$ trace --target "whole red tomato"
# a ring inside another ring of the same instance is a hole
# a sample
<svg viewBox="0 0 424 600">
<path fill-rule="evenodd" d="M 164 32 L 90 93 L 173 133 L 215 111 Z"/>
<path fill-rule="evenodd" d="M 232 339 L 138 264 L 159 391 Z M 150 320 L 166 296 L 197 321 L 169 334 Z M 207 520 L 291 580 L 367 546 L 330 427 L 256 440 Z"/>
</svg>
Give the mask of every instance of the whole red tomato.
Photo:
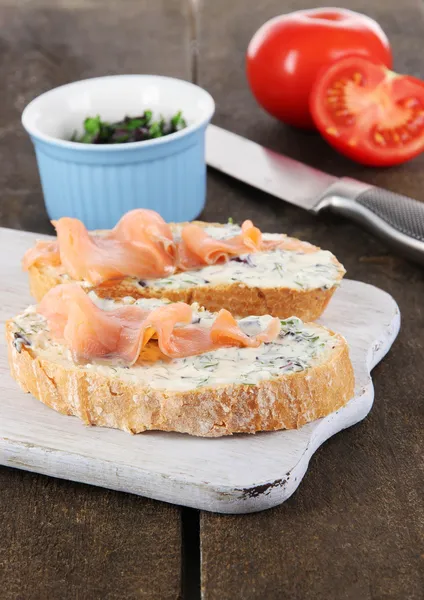
<svg viewBox="0 0 424 600">
<path fill-rule="evenodd" d="M 324 67 L 342 58 L 350 56 L 361 56 L 388 67 L 392 67 L 392 56 L 388 39 L 379 25 L 369 17 L 349 10 L 333 8 L 302 10 L 274 18 L 263 25 L 252 38 L 247 51 L 247 74 L 250 86 L 259 104 L 272 115 L 283 122 L 303 128 L 313 128 L 314 124 L 309 111 L 309 95 L 317 74 Z"/>
</svg>

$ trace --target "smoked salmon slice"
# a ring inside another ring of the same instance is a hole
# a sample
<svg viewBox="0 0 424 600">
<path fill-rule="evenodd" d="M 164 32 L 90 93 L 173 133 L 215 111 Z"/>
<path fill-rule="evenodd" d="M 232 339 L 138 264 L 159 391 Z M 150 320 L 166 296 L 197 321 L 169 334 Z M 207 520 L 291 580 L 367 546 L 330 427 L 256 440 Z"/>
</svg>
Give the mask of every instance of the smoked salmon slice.
<svg viewBox="0 0 424 600">
<path fill-rule="evenodd" d="M 111 237 L 118 240 L 126 242 L 144 245 L 157 244 L 167 255 L 171 259 L 175 259 L 176 247 L 173 237 L 172 231 L 170 227 L 157 212 L 147 209 L 134 209 L 124 215 L 112 231 Z"/>
<path fill-rule="evenodd" d="M 176 250 L 170 227 L 156 212 L 145 209 L 135 209 L 124 216 L 113 230 L 102 235 L 89 233 L 82 222 L 77 219 L 65 217 L 52 222 L 56 229 L 61 264 L 69 275 L 74 279 L 87 281 L 95 286 L 105 281 L 130 276 L 142 278 L 161 277 L 173 274 Z M 38 262 L 49 261 L 44 246 L 38 245 L 24 256 L 23 265 L 25 269 Z M 58 260 L 55 254 L 53 260 Z"/>
<path fill-rule="evenodd" d="M 238 255 L 263 251 L 269 251 L 278 248 L 305 253 L 318 251 L 316 246 L 285 236 L 275 240 L 264 240 L 261 231 L 249 220 L 244 221 L 239 234 L 227 239 L 216 239 L 206 233 L 205 229 L 194 223 L 186 225 L 182 228 L 180 242 L 174 240 L 170 226 L 154 211 L 146 209 L 135 209 L 124 215 L 112 231 L 101 233 L 89 233 L 82 222 L 73 218 L 65 217 L 53 222 L 57 233 L 57 242 L 38 242 L 36 246 L 25 254 L 22 267 L 26 270 L 35 264 L 62 265 L 64 271 L 74 279 L 87 281 L 93 285 L 99 285 L 105 282 L 126 277 L 136 277 L 140 279 L 152 279 L 166 277 L 177 271 L 193 270 L 208 265 L 223 263 Z"/>
<path fill-rule="evenodd" d="M 281 323 L 278 318 L 273 318 L 265 330 L 256 336 L 249 336 L 241 330 L 232 314 L 227 309 L 221 309 L 218 314 L 211 328 L 211 340 L 218 345 L 238 345 L 246 347 L 259 347 L 261 343 L 268 343 L 275 339 L 279 334 L 281 327 Z"/>
<path fill-rule="evenodd" d="M 242 332 L 234 318 L 227 310 L 221 310 L 210 329 L 191 324 L 193 315 L 191 306 L 182 302 L 167 304 L 150 311 L 144 309 L 137 305 L 123 305 L 111 310 L 104 310 L 98 307 L 77 283 L 60 284 L 49 291 L 37 307 L 37 312 L 46 318 L 52 336 L 69 348 L 75 361 L 99 359 L 122 362 L 128 366 L 135 363 L 143 349 L 150 340 L 155 339 L 162 354 L 170 358 L 180 358 L 204 353 L 225 346 L 256 347 L 262 343 L 271 341 L 279 335 L 281 325 L 279 319 L 273 318 L 266 329 L 256 336 L 249 336 Z"/>
<path fill-rule="evenodd" d="M 35 246 L 27 251 L 23 257 L 22 264 L 24 270 L 28 270 L 31 265 L 38 264 L 36 265 L 44 264 L 53 266 L 57 266 L 61 265 L 61 260 L 57 241 L 37 241 Z"/>
<path fill-rule="evenodd" d="M 262 235 L 259 229 L 255 227 L 251 221 L 245 221 L 242 225 L 242 230 L 240 234 L 231 238 L 222 240 L 216 239 L 208 235 L 203 228 L 193 223 L 187 225 L 182 229 L 181 236 L 182 240 L 178 248 L 179 267 L 182 271 L 200 267 L 201 266 L 227 262 L 230 257 L 246 253 L 259 251 L 261 249 Z"/>
</svg>

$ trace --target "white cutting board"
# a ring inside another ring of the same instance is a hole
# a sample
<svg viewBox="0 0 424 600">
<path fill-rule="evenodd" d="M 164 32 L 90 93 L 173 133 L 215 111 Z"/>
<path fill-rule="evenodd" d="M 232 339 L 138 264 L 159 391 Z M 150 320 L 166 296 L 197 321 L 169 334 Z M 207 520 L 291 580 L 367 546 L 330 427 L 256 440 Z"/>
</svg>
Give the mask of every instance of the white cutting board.
<svg viewBox="0 0 424 600">
<path fill-rule="evenodd" d="M 345 336 L 349 343 L 356 381 L 355 396 L 345 407 L 323 419 L 311 423 L 298 430 L 210 439 L 197 438 L 182 434 L 150 432 L 133 436 L 120 431 L 85 426 L 77 418 L 60 415 L 31 396 L 22 392 L 9 375 L 3 331 L 0 343 L 0 463 L 6 465 L 58 477 L 137 494 L 169 502 L 221 513 L 246 513 L 266 509 L 284 502 L 298 487 L 307 469 L 310 457 L 321 444 L 331 436 L 363 419 L 372 407 L 374 394 L 370 371 L 386 354 L 396 337 L 400 324 L 399 309 L 391 296 L 377 288 L 360 282 L 345 280 L 334 297 L 320 322 Z M 20 257 L 39 235 L 0 229 L 0 324 L 31 303 L 26 276 L 20 269 Z"/>
</svg>

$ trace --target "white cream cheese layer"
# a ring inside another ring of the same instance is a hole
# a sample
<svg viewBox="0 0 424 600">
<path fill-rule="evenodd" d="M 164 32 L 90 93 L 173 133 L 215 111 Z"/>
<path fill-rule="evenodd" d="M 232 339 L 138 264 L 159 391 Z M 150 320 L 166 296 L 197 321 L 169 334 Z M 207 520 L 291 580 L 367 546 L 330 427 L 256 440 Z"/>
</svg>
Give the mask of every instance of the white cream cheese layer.
<svg viewBox="0 0 424 600">
<path fill-rule="evenodd" d="M 185 391 L 202 387 L 236 384 L 254 385 L 263 380 L 267 380 L 303 371 L 319 363 L 324 362 L 335 346 L 341 343 L 340 338 L 336 337 L 327 330 L 314 324 L 304 324 L 299 318 L 293 317 L 283 321 L 280 336 L 271 343 L 263 344 L 258 348 L 223 347 L 215 351 L 192 357 L 137 364 L 129 368 L 126 367 L 96 363 L 79 364 L 77 367 L 149 388 L 173 391 Z M 15 347 L 19 352 L 23 346 L 29 346 L 40 357 L 69 366 L 72 359 L 69 350 L 62 345 L 52 341 L 44 318 L 36 313 L 33 306 L 13 320 L 16 326 Z M 271 316 L 246 317 L 238 321 L 241 328 L 247 335 L 254 335 L 266 328 Z M 200 309 L 193 311 L 193 322 L 206 328 L 210 327 L 215 315 Z M 92 300 L 105 311 L 115 308 L 117 304 L 110 300 L 100 300 L 91 292 Z M 135 302 L 142 307 L 152 309 L 165 303 L 158 299 L 142 299 Z M 133 298 L 123 299 L 123 303 L 134 303 Z"/>
<path fill-rule="evenodd" d="M 175 274 L 166 278 L 142 281 L 139 285 L 165 289 L 179 289 L 194 286 L 217 285 L 237 282 L 248 287 L 256 287 L 265 288 L 284 287 L 300 290 L 305 290 L 322 288 L 327 289 L 337 285 L 344 271 L 343 267 L 337 263 L 333 254 L 324 250 L 308 253 L 298 251 L 277 249 L 272 251 L 251 253 L 242 255 L 231 260 L 224 264 L 214 265 L 195 270 Z M 216 239 L 226 239 L 239 234 L 241 230 L 240 226 L 229 224 L 224 226 L 210 226 L 205 228 L 205 232 Z M 262 238 L 266 241 L 284 239 L 285 235 L 264 233 Z M 178 228 L 175 232 L 175 239 L 179 238 Z"/>
</svg>

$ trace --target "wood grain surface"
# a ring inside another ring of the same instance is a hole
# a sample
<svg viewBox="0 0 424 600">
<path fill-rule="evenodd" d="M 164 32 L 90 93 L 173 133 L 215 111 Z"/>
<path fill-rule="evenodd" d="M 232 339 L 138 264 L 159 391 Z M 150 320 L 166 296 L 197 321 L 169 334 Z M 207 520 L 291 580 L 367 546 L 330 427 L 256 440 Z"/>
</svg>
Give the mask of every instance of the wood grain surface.
<svg viewBox="0 0 424 600">
<path fill-rule="evenodd" d="M 374 371 L 376 399 L 373 409 L 366 421 L 332 439 L 313 457 L 308 473 L 296 494 L 282 507 L 248 517 L 201 514 L 202 574 L 203 599 L 210 600 L 232 598 L 255 599 L 328 600 L 421 599 L 424 586 L 424 552 L 423 461 L 424 429 L 423 406 L 424 372 L 422 368 L 424 315 L 423 309 L 424 285 L 423 270 L 392 254 L 378 241 L 348 222 L 327 216 L 317 218 L 212 171 L 209 180 L 209 201 L 203 218 L 213 220 L 231 215 L 236 219 L 251 218 L 269 231 L 283 230 L 329 248 L 345 264 L 349 277 L 375 284 L 392 294 L 399 304 L 403 318 L 401 333 L 390 354 Z M 424 200 L 424 155 L 401 167 L 389 169 L 365 169 L 340 157 L 314 134 L 300 132 L 278 124 L 257 107 L 247 88 L 243 67 L 245 49 L 252 34 L 265 20 L 284 11 L 316 6 L 316 1 L 274 0 L 263 2 L 235 0 L 231 3 L 220 1 L 204 3 L 201 15 L 200 82 L 215 98 L 217 105 L 215 123 L 333 174 L 351 176 Z M 396 68 L 424 77 L 424 66 L 421 49 L 424 32 L 422 4 L 419 0 L 395 1 L 338 0 L 337 4 L 364 12 L 379 20 L 392 42 Z"/>
<path fill-rule="evenodd" d="M 0 468 L 0 597 L 4 600 L 28 599 L 41 600 L 54 599 L 67 600 L 99 598 L 110 600 L 126 598 L 156 598 L 177 599 L 180 592 L 181 552 L 181 538 L 179 510 L 174 507 L 135 496 L 40 476 L 22 471 Z"/>
<path fill-rule="evenodd" d="M 287 504 L 262 514 L 233 517 L 201 515 L 202 585 L 204 599 L 377 600 L 422 599 L 424 573 L 422 467 L 424 371 L 422 367 L 424 315 L 424 271 L 389 253 L 382 244 L 350 223 L 327 216 L 316 218 L 211 171 L 209 175 L 208 203 L 202 218 L 213 220 L 253 218 L 264 230 L 289 232 L 334 251 L 347 268 L 349 277 L 372 283 L 388 291 L 399 302 L 404 324 L 390 355 L 375 369 L 376 402 L 368 420 L 332 439 L 316 454 L 301 488 Z M 105 598 L 176 598 L 180 587 L 178 511 L 159 503 L 3 468 L 0 472 L 0 598 L 10 599 Z M 3 92 L 0 108 L 0 225 L 49 233 L 51 229 L 44 209 L 32 147 L 19 125 L 20 111 L 32 97 L 53 86 L 87 76 L 121 72 L 155 72 L 189 78 L 188 46 L 189 36 L 184 0 L 0 0 L 0 70 Z M 244 53 L 250 37 L 265 20 L 282 12 L 319 4 L 316 0 L 202 0 L 199 11 L 199 80 L 214 95 L 217 105 L 215 123 L 337 175 L 349 175 L 424 200 L 424 156 L 400 167 L 385 170 L 365 169 L 340 157 L 314 134 L 299 132 L 278 124 L 257 107 L 248 90 L 244 73 Z M 336 3 L 365 12 L 378 19 L 392 41 L 397 69 L 424 76 L 422 48 L 424 25 L 421 0 L 340 0 Z M 196 594 L 196 582 L 190 588 Z"/>
<path fill-rule="evenodd" d="M 141 498 L 0 467 L 0 599 L 5 600 L 71 600 L 140 598 L 157 599 L 179 598 L 181 587 L 181 512 L 179 508 Z M 47 233 L 52 231 L 44 207 L 32 145 L 20 124 L 20 112 L 32 98 L 53 87 L 74 80 L 104 74 L 148 72 L 190 78 L 185 0 L 123 0 L 118 3 L 112 0 L 0 0 L 0 78 L 3 90 L 0 108 L 0 223 L 4 226 Z"/>
</svg>

